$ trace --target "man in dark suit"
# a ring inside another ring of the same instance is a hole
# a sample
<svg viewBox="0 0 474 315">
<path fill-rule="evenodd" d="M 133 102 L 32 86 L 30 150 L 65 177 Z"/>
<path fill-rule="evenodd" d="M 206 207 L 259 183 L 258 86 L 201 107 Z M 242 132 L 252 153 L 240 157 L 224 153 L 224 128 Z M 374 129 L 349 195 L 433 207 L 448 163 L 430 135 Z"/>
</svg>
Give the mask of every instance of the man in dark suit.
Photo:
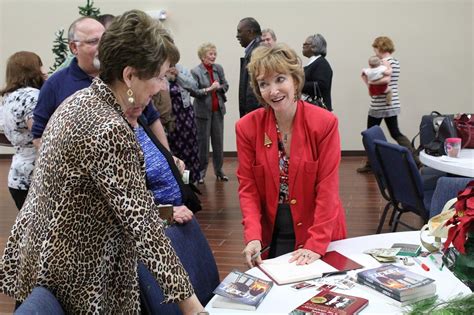
<svg viewBox="0 0 474 315">
<path fill-rule="evenodd" d="M 236 37 L 239 42 L 245 49 L 245 55 L 240 60 L 240 69 L 239 92 L 239 107 L 240 117 L 242 117 L 246 114 L 258 108 L 262 107 L 257 100 L 250 86 L 249 77 L 247 69 L 247 65 L 250 61 L 251 55 L 254 49 L 260 45 L 261 37 L 261 29 L 259 23 L 254 18 L 248 17 L 240 21 L 237 27 L 237 33 Z"/>
<path fill-rule="evenodd" d="M 321 92 L 323 99 L 328 110 L 332 112 L 331 91 L 332 79 L 333 73 L 331 67 L 325 57 L 327 52 L 327 46 L 326 41 L 321 34 L 311 35 L 304 41 L 302 53 L 305 57 L 309 58 L 308 64 L 304 67 L 305 81 L 302 92 L 313 97 L 315 93 L 314 83 L 317 83 Z"/>
</svg>

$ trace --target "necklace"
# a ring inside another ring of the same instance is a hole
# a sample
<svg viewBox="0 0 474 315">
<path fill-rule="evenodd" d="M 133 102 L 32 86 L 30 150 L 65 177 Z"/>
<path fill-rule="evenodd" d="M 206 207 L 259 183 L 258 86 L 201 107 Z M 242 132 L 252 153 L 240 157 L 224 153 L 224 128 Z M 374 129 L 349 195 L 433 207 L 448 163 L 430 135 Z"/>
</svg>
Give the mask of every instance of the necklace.
<svg viewBox="0 0 474 315">
<path fill-rule="evenodd" d="M 288 142 L 288 138 L 291 133 L 284 133 L 283 136 L 283 142 L 286 144 Z"/>
</svg>

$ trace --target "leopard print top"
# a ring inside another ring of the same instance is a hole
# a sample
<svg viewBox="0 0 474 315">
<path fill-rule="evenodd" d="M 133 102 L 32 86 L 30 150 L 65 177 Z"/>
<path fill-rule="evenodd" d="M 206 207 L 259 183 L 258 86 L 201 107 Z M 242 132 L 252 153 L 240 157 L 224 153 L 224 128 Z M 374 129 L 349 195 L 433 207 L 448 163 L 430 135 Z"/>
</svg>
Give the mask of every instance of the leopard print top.
<svg viewBox="0 0 474 315">
<path fill-rule="evenodd" d="M 53 292 L 67 313 L 74 314 L 140 314 L 137 260 L 142 260 L 156 277 L 165 295 L 165 302 L 176 302 L 186 299 L 194 293 L 188 277 L 163 230 L 153 198 L 146 188 L 143 153 L 112 92 L 100 79 L 95 79 L 89 88 L 79 91 L 65 101 L 54 113 L 42 138 L 43 143 L 38 158 L 29 195 L 12 229 L 0 266 L 0 290 L 20 301 L 24 300 L 36 285 L 44 286 Z"/>
</svg>

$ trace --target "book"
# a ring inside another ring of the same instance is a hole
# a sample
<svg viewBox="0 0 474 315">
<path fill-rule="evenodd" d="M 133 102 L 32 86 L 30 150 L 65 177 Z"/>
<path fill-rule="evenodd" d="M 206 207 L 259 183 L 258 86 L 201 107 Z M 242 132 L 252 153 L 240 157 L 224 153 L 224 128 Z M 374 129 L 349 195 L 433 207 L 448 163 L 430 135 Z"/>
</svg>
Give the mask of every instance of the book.
<svg viewBox="0 0 474 315">
<path fill-rule="evenodd" d="M 233 270 L 219 285 L 214 291 L 213 293 L 217 295 L 212 304 L 213 307 L 218 308 L 223 308 L 247 310 L 256 310 L 265 297 L 273 286 L 273 282 L 266 280 L 235 270 Z"/>
<path fill-rule="evenodd" d="M 436 292 L 436 290 L 430 292 L 422 291 L 403 297 L 403 298 L 399 297 L 388 291 L 380 288 L 375 287 L 374 284 L 367 282 L 362 282 L 358 281 L 359 283 L 369 287 L 393 299 L 394 300 L 392 303 L 399 307 L 401 307 L 435 296 Z"/>
<path fill-rule="evenodd" d="M 308 265 L 296 265 L 296 262 L 288 263 L 291 257 L 291 253 L 274 258 L 264 260 L 262 264 L 258 265 L 258 268 L 277 284 L 281 285 L 303 281 L 322 277 L 326 274 L 341 271 L 345 271 L 363 268 L 363 266 L 336 251 L 329 251 L 322 258 Z"/>
<path fill-rule="evenodd" d="M 319 293 L 308 300 L 289 313 L 289 315 L 305 315 L 316 314 L 320 315 L 324 314 L 339 315 L 348 315 L 357 314 L 368 305 L 368 300 L 364 298 L 343 294 L 328 290 L 324 290 Z"/>
<path fill-rule="evenodd" d="M 391 264 L 362 271 L 357 274 L 357 282 L 366 285 L 396 300 L 402 302 L 421 296 L 430 294 L 434 295 L 436 291 L 436 286 L 433 279 L 420 275 L 400 266 Z"/>
<path fill-rule="evenodd" d="M 421 251 L 421 246 L 416 244 L 400 243 L 394 243 L 391 248 L 398 248 L 400 249 L 398 253 L 396 254 L 399 256 L 408 256 L 415 257 L 419 255 Z"/>
</svg>

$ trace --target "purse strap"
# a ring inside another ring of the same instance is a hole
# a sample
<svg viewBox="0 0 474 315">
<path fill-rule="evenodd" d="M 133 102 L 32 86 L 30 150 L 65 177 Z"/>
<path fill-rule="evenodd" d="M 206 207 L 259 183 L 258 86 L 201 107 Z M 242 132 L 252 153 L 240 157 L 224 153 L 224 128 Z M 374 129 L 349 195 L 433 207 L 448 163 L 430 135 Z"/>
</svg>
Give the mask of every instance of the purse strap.
<svg viewBox="0 0 474 315">
<path fill-rule="evenodd" d="M 313 84 L 314 94 L 316 98 L 321 98 L 322 100 L 322 94 L 320 90 L 319 85 L 316 80 L 315 82 L 314 80 Z"/>
</svg>

